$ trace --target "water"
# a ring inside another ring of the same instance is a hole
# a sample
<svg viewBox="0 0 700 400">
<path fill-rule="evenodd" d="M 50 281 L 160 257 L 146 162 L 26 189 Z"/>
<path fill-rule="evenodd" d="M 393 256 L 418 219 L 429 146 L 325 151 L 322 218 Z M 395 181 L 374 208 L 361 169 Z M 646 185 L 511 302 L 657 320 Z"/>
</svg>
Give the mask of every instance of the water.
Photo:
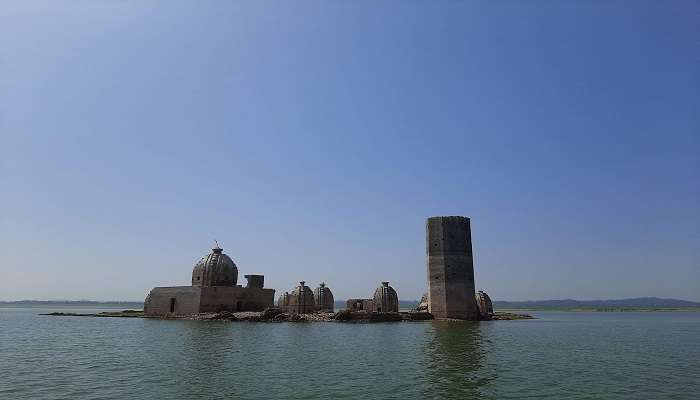
<svg viewBox="0 0 700 400">
<path fill-rule="evenodd" d="M 700 399 L 700 313 L 595 313 L 535 312 L 539 320 L 471 323 L 432 322 L 367 324 L 313 323 L 244 323 L 38 316 L 39 309 L 0 309 L 0 399 L 256 399 L 375 398 L 379 399 L 466 398 L 504 399 L 519 398 L 580 399 Z"/>
</svg>

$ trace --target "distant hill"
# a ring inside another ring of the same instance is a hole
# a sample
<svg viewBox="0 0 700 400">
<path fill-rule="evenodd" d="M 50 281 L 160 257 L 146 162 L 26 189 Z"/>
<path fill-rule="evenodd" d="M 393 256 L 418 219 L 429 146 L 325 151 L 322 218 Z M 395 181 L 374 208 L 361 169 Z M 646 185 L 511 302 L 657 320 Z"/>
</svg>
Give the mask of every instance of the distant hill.
<svg viewBox="0 0 700 400">
<path fill-rule="evenodd" d="M 494 308 L 499 309 L 603 309 L 608 308 L 612 309 L 629 308 L 658 309 L 672 309 L 693 308 L 700 309 L 700 302 L 694 302 L 676 299 L 668 299 L 652 297 L 635 298 L 611 300 L 576 300 L 572 299 L 528 301 L 494 301 Z M 133 309 L 143 309 L 143 302 L 117 301 L 104 302 L 83 300 L 77 301 L 67 301 L 61 300 L 53 301 L 22 300 L 18 301 L 0 301 L 0 307 L 81 307 L 104 308 Z M 415 308 L 419 304 L 419 300 L 400 300 L 400 310 Z M 336 300 L 335 309 L 344 309 L 346 305 L 346 300 Z"/>
<path fill-rule="evenodd" d="M 612 300 L 576 300 L 572 299 L 556 300 L 524 301 L 494 301 L 494 308 L 501 309 L 565 309 L 588 308 L 700 308 L 700 302 L 694 302 L 676 299 L 668 299 L 652 297 L 644 297 L 640 298 L 635 298 Z"/>
</svg>

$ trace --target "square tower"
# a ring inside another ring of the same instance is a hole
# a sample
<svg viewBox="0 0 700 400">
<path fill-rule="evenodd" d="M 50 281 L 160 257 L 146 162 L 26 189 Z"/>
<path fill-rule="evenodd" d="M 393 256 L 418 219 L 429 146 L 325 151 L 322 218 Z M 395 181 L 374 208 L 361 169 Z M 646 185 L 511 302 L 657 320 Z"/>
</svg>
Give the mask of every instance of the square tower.
<svg viewBox="0 0 700 400">
<path fill-rule="evenodd" d="M 426 242 L 428 285 L 428 310 L 436 318 L 449 318 L 471 320 L 477 320 L 479 315 L 475 298 L 475 288 L 470 224 L 469 218 L 459 216 L 429 217 L 426 223 Z"/>
</svg>

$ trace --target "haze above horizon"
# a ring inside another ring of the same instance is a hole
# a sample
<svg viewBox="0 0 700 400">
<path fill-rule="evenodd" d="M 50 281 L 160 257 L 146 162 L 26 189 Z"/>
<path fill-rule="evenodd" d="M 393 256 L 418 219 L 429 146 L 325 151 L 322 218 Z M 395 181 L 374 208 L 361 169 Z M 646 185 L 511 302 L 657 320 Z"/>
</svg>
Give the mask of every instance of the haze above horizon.
<svg viewBox="0 0 700 400">
<path fill-rule="evenodd" d="M 14 2 L 0 8 L 0 155 L 0 300 L 73 298 L 142 300 L 152 287 L 189 284 L 193 265 L 218 241 L 238 265 L 240 283 L 244 274 L 264 274 L 266 286 L 285 292 L 302 279 L 311 285 L 326 281 L 338 299 L 369 296 L 382 281 L 389 280 L 401 299 L 417 299 L 426 291 L 425 218 L 436 215 L 464 215 L 471 218 L 477 287 L 496 299 L 632 298 L 650 296 L 700 301 L 700 59 L 698 55 L 700 2 L 575 2 L 551 2 L 173 2 Z"/>
</svg>

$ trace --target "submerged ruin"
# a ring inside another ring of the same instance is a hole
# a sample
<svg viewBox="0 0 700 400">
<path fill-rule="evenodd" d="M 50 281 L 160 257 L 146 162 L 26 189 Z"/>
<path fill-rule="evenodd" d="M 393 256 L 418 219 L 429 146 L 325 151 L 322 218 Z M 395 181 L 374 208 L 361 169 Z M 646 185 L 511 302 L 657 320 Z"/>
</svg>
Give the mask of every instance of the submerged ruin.
<svg viewBox="0 0 700 400">
<path fill-rule="evenodd" d="M 334 295 L 324 281 L 313 290 L 302 281 L 290 291 L 281 294 L 274 305 L 274 289 L 264 288 L 264 275 L 244 275 L 248 282 L 245 287 L 238 285 L 238 267 L 217 243 L 210 253 L 201 258 L 193 268 L 191 286 L 157 287 L 151 290 L 145 301 L 143 316 L 150 317 L 175 318 L 249 320 L 290 320 L 389 321 L 437 319 L 462 320 L 478 320 L 495 319 L 492 302 L 484 291 L 475 292 L 470 218 L 458 216 L 428 218 L 426 222 L 426 247 L 428 290 L 417 307 L 409 312 L 400 312 L 398 292 L 385 281 L 375 290 L 372 297 L 348 299 L 344 310 L 335 313 Z"/>
<path fill-rule="evenodd" d="M 217 312 L 260 311 L 273 306 L 275 289 L 264 289 L 264 275 L 245 275 L 248 281 L 246 287 L 237 284 L 238 276 L 238 270 L 236 265 L 230 257 L 217 245 L 195 265 L 193 269 L 191 286 L 157 287 L 151 290 L 144 302 L 144 315 L 149 316 L 180 316 L 211 312 Z"/>
</svg>

